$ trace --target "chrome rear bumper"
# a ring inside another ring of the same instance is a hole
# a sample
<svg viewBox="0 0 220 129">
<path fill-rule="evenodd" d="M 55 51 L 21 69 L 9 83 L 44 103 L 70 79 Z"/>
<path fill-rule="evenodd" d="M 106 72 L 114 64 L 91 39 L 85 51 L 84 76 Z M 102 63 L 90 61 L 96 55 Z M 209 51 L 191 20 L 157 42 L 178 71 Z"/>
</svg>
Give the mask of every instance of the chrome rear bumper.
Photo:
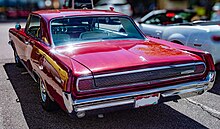
<svg viewBox="0 0 220 129">
<path fill-rule="evenodd" d="M 134 98 L 138 96 L 147 95 L 156 93 L 160 93 L 162 98 L 177 96 L 180 98 L 185 98 L 197 95 L 199 95 L 212 88 L 214 84 L 216 73 L 214 72 L 209 72 L 209 73 L 205 79 L 200 81 L 196 81 L 185 83 L 174 85 L 158 88 L 150 89 L 141 91 L 124 93 L 118 94 L 95 97 L 86 99 L 74 100 L 71 95 L 72 94 L 63 92 L 63 97 L 64 103 L 69 113 L 71 113 L 74 111 L 77 113 L 85 113 L 85 111 L 89 111 L 94 110 L 106 108 L 118 106 L 130 104 L 134 104 L 135 100 Z"/>
</svg>

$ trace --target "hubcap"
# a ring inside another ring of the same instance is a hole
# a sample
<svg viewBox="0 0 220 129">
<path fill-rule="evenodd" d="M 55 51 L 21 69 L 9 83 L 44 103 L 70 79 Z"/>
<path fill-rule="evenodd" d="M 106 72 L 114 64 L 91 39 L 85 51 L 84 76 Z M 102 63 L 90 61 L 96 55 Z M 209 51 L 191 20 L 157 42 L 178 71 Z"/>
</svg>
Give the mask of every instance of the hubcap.
<svg viewBox="0 0 220 129">
<path fill-rule="evenodd" d="M 44 103 L 46 100 L 46 89 L 43 82 L 41 80 L 40 86 L 41 98 Z"/>
</svg>

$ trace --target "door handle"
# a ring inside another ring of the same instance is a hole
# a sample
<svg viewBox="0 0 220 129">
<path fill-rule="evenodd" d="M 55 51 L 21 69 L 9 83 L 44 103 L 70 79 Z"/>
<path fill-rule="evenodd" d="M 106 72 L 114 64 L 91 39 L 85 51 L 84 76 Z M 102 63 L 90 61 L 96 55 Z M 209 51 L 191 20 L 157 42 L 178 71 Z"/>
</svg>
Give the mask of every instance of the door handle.
<svg viewBox="0 0 220 129">
<path fill-rule="evenodd" d="M 199 47 L 203 46 L 201 45 L 203 44 L 194 44 L 194 46 Z"/>
</svg>

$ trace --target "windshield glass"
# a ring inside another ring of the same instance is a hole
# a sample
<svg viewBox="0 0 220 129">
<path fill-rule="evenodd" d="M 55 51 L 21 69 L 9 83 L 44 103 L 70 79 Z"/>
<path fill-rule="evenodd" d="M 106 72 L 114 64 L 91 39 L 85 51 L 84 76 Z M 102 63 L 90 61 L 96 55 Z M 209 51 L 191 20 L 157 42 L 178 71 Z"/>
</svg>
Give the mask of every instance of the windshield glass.
<svg viewBox="0 0 220 129">
<path fill-rule="evenodd" d="M 101 40 L 116 40 L 137 39 L 145 39 L 143 35 L 141 34 L 130 20 L 130 19 L 126 17 L 106 16 L 100 16 L 96 17 L 87 17 L 69 18 L 65 18 L 55 19 L 51 21 L 51 30 L 53 41 L 55 45 L 55 46 L 85 42 L 91 42 Z"/>
</svg>

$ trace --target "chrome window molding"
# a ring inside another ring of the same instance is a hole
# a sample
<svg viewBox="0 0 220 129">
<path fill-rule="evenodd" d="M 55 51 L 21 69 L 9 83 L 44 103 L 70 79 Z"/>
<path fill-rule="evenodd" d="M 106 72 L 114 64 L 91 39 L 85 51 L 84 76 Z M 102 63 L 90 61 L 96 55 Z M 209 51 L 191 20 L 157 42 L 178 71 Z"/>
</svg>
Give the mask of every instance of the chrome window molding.
<svg viewBox="0 0 220 129">
<path fill-rule="evenodd" d="M 99 17 L 101 16 L 106 17 L 104 16 L 113 17 L 121 17 L 129 19 L 132 24 L 133 24 L 135 28 L 139 33 L 142 37 L 144 39 L 139 39 L 145 41 L 149 41 L 149 40 L 145 35 L 139 28 L 134 21 L 133 19 L 128 16 L 124 15 L 114 15 L 110 14 L 108 15 L 90 15 L 90 17 Z M 52 36 L 52 31 L 51 22 L 52 24 L 53 20 L 62 19 L 65 17 L 54 17 L 56 18 L 52 18 L 49 22 L 49 34 L 51 42 L 51 47 L 54 48 L 55 48 L 56 44 L 55 46 Z M 64 18 L 80 18 L 87 17 L 89 16 L 79 15 L 77 16 L 67 16 Z M 82 44 L 81 42 L 80 44 Z"/>
</svg>

